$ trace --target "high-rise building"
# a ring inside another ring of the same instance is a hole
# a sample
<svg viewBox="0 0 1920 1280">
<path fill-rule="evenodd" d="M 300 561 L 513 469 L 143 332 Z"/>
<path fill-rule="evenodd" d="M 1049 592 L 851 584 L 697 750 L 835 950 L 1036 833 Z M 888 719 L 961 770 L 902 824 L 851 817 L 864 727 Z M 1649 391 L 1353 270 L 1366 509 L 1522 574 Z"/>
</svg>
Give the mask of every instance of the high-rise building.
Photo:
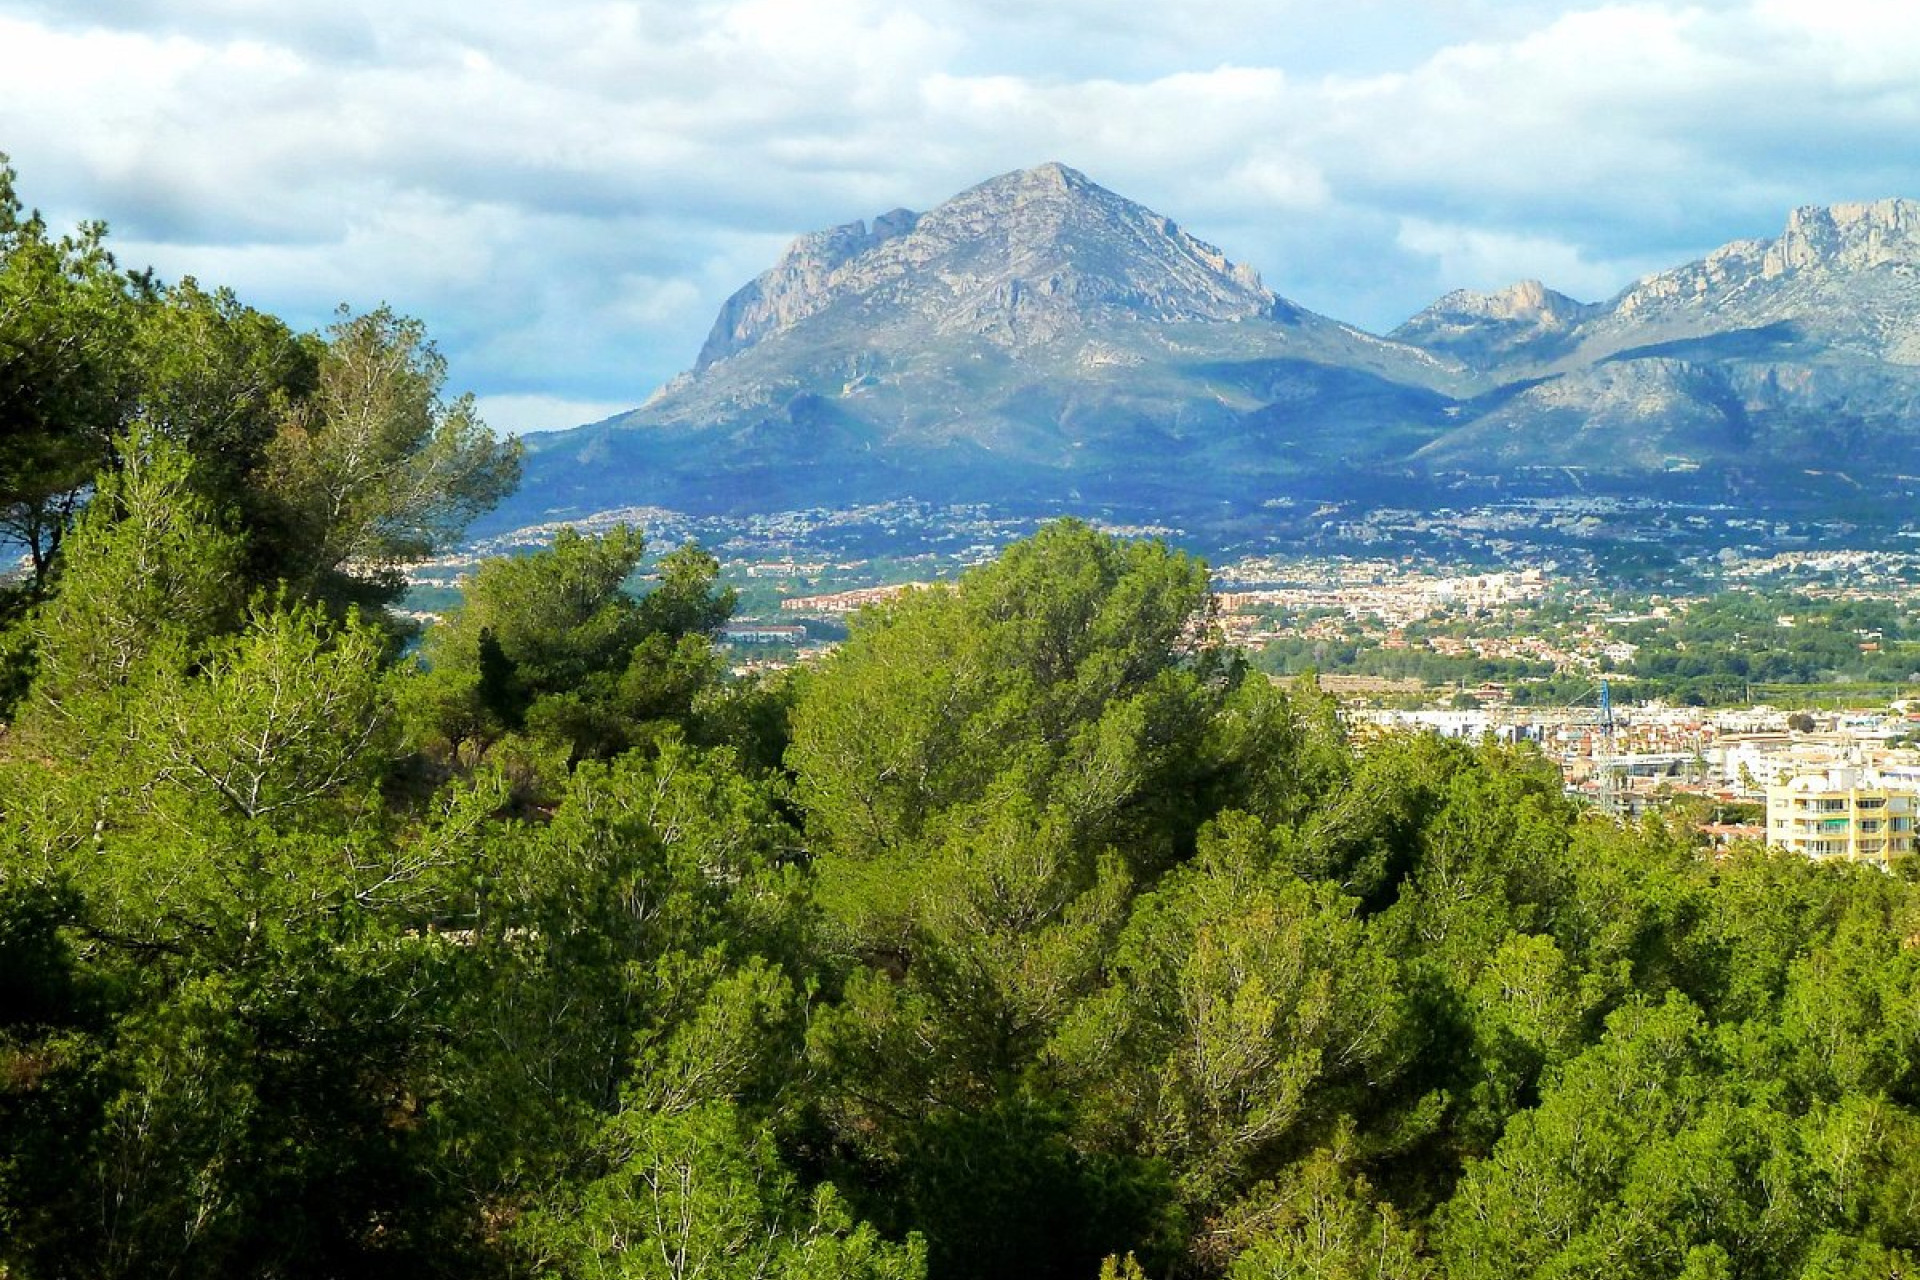
<svg viewBox="0 0 1920 1280">
<path fill-rule="evenodd" d="M 1767 843 L 1813 858 L 1869 862 L 1884 867 L 1913 853 L 1915 815 L 1920 809 L 1920 792 L 1910 783 L 1886 778 L 1874 770 L 1857 765 L 1839 765 L 1804 771 L 1767 787 Z"/>
</svg>

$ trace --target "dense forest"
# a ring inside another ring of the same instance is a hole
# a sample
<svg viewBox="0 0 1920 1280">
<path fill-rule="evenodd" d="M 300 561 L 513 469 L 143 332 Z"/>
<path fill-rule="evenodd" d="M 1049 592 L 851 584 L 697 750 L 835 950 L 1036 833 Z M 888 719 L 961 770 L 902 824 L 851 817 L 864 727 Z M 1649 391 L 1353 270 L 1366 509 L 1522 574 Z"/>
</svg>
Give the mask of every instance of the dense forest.
<svg viewBox="0 0 1920 1280">
<path fill-rule="evenodd" d="M 1530 751 L 1404 736 L 1355 750 L 1312 683 L 1276 685 L 1212 638 L 1205 566 L 1168 548 L 1058 523 L 960 580 L 864 614 L 831 658 L 782 679 L 729 679 L 713 638 L 732 605 L 710 556 L 682 547 L 631 591 L 644 540 L 625 528 L 477 567 L 460 608 L 418 638 L 394 611 L 404 564 L 445 545 L 515 481 L 517 454 L 444 393 L 445 370 L 421 327 L 382 309 L 303 335 L 224 294 L 119 269 L 96 226 L 57 239 L 13 198 L 0 184 L 0 509 L 26 560 L 0 607 L 0 1277 L 991 1277 L 1860 1279 L 1914 1274 L 1920 1251 L 1920 896 L 1907 878 L 1744 851 L 1710 859 L 1677 828 L 1616 825 L 1565 800 L 1556 772 Z"/>
</svg>

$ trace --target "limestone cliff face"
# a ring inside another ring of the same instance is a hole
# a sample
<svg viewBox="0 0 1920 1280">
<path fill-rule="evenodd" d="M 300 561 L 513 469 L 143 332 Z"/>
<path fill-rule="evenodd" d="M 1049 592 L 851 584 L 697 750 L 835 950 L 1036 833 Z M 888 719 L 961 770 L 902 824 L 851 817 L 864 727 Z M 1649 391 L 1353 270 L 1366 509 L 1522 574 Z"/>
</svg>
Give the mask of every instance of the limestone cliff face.
<svg viewBox="0 0 1920 1280">
<path fill-rule="evenodd" d="M 1391 338 L 1455 357 L 1476 368 L 1492 369 L 1524 352 L 1535 356 L 1564 346 L 1563 337 L 1599 309 L 1550 289 L 1537 280 L 1525 280 L 1492 294 L 1461 290 L 1448 294 L 1391 332 Z"/>
<path fill-rule="evenodd" d="M 1806 269 L 1865 270 L 1887 265 L 1911 265 L 1920 260 L 1920 203 L 1901 198 L 1875 202 L 1839 204 L 1827 208 L 1803 207 L 1794 211 L 1781 238 L 1768 247 L 1761 270 L 1768 278 Z"/>
<path fill-rule="evenodd" d="M 1160 216 L 1097 185 L 1073 169 L 1056 163 L 992 178 L 922 215 L 899 209 L 868 226 L 859 222 L 800 237 L 777 264 L 726 302 L 695 367 L 704 368 L 831 310 L 877 332 L 920 326 L 934 334 L 978 336 L 1013 350 L 1046 344 L 1118 318 L 1156 322 L 1223 321 L 1270 315 L 1285 305 L 1261 285 L 1258 276 Z"/>
<path fill-rule="evenodd" d="M 887 241 L 912 230 L 919 216 L 903 208 L 876 217 L 871 228 L 859 221 L 798 237 L 777 264 L 728 298 L 696 360 L 695 370 L 700 370 L 756 342 L 766 334 L 790 327 L 823 307 L 834 296 L 836 274 L 843 266 Z"/>
<path fill-rule="evenodd" d="M 1796 209 L 1778 239 L 1735 241 L 1697 262 L 1648 276 L 1623 292 L 1591 328 L 1589 349 L 1620 348 L 1645 338 L 1666 340 L 1740 328 L 1792 323 L 1806 340 L 1903 364 L 1920 363 L 1920 203 L 1900 198 L 1881 201 Z"/>
</svg>

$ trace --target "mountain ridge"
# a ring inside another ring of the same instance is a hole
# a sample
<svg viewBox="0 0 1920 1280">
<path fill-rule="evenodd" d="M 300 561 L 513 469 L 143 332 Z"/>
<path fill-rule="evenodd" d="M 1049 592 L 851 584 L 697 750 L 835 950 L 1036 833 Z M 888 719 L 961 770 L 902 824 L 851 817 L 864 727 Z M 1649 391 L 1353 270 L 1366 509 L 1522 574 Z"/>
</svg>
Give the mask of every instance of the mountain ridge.
<svg viewBox="0 0 1920 1280">
<path fill-rule="evenodd" d="M 1382 337 L 1307 310 L 1267 286 L 1253 269 L 1063 164 L 1052 163 L 991 178 L 922 213 L 903 209 L 798 237 L 772 266 L 725 301 L 694 366 L 633 412 L 533 442 L 528 501 L 545 514 L 641 500 L 691 509 L 763 509 L 870 498 L 956 495 L 1097 502 L 1143 510 L 1152 502 L 1261 504 L 1331 477 L 1389 489 L 1403 476 L 1474 476 L 1491 485 L 1527 469 L 1577 468 L 1624 477 L 1699 469 L 1702 483 L 1751 484 L 1750 474 L 1845 448 L 1895 472 L 1920 466 L 1920 203 L 1903 199 L 1796 208 L 1778 238 L 1732 241 L 1698 260 L 1642 277 L 1605 302 L 1583 303 L 1531 279 L 1490 293 L 1450 292 Z"/>
</svg>

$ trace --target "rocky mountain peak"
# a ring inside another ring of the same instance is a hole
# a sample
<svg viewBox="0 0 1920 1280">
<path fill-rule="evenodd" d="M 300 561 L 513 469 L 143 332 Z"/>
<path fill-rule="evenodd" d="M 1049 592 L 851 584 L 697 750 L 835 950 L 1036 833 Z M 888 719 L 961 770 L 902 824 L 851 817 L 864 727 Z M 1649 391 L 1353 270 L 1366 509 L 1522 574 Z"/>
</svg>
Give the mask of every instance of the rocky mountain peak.
<svg viewBox="0 0 1920 1280">
<path fill-rule="evenodd" d="M 1026 170 L 1015 171 L 983 185 L 991 185 L 995 182 L 1001 182 L 1011 186 L 1053 190 L 1062 193 L 1084 192 L 1098 189 L 1084 174 L 1058 161 L 1051 161 Z"/>
<path fill-rule="evenodd" d="M 1220 250 L 1187 234 L 1170 220 L 1111 192 L 1064 164 L 1054 162 L 989 179 L 921 215 L 904 210 L 801 236 L 775 266 L 726 301 L 698 360 L 696 372 L 833 308 L 855 314 L 869 330 L 911 323 L 936 333 L 974 335 L 1013 349 L 1048 343 L 1097 320 L 1132 319 L 1162 323 L 1288 316 L 1293 310 L 1263 287 L 1255 271 L 1229 261 Z"/>
<path fill-rule="evenodd" d="M 1529 278 L 1492 293 L 1464 290 L 1449 293 L 1395 329 L 1389 337 L 1452 356 L 1476 367 L 1509 358 L 1523 348 L 1541 349 L 1556 342 L 1596 310 Z"/>
<path fill-rule="evenodd" d="M 696 372 L 819 309 L 835 272 L 848 263 L 888 241 L 911 232 L 921 216 L 901 207 L 875 217 L 871 228 L 862 220 L 799 236 L 774 266 L 731 296 L 723 306 L 696 360 Z"/>
<path fill-rule="evenodd" d="M 1447 294 L 1423 313 L 1489 320 L 1525 323 L 1546 328 L 1562 328 L 1580 319 L 1590 308 L 1567 296 L 1549 288 L 1537 280 L 1527 279 L 1490 294 L 1463 289 Z"/>
<path fill-rule="evenodd" d="M 1816 319 L 1834 305 L 1831 291 L 1855 289 L 1848 281 L 1883 267 L 1920 268 L 1920 201 L 1889 199 L 1873 202 L 1800 207 L 1791 213 L 1781 237 L 1771 240 L 1740 240 L 1727 244 L 1698 261 L 1643 278 L 1620 295 L 1613 307 L 1614 317 L 1638 323 L 1658 317 L 1716 312 L 1730 305 L 1754 310 L 1761 319 L 1799 318 L 1810 311 Z"/>
<path fill-rule="evenodd" d="M 1868 269 L 1892 262 L 1920 263 L 1920 203 L 1901 198 L 1867 203 L 1844 203 L 1827 207 L 1807 206 L 1792 211 L 1783 235 L 1769 247 L 1763 258 L 1762 271 L 1769 276 L 1816 267 L 1852 270 Z"/>
<path fill-rule="evenodd" d="M 1548 288 L 1538 280 L 1528 279 L 1513 285 L 1489 297 L 1489 314 L 1497 318 L 1527 321 L 1547 327 L 1563 327 L 1577 320 L 1588 309 L 1572 298 Z"/>
</svg>

